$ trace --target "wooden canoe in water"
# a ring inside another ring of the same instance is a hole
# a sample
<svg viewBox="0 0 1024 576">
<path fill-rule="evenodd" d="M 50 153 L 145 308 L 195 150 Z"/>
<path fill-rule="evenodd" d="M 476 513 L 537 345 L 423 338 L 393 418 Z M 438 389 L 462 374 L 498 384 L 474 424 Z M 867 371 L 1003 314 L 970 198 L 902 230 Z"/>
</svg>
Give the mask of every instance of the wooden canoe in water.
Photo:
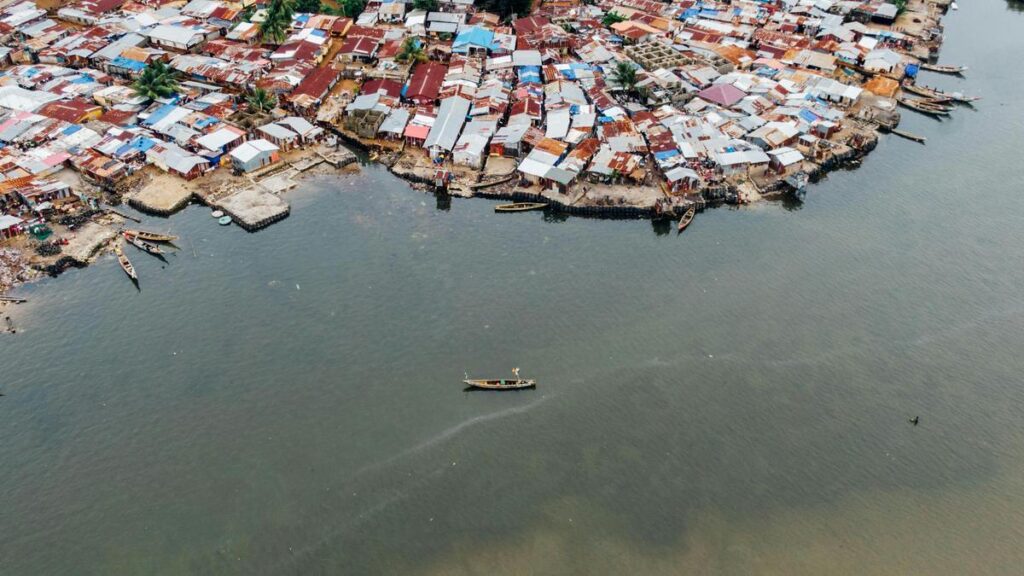
<svg viewBox="0 0 1024 576">
<path fill-rule="evenodd" d="M 911 84 L 903 84 L 901 88 L 916 95 L 923 96 L 935 102 L 940 103 L 952 102 L 969 103 L 980 100 L 980 97 L 971 96 L 967 96 L 959 92 L 944 92 L 938 89 L 926 86 Z"/>
<path fill-rule="evenodd" d="M 140 230 L 125 230 L 125 233 L 133 236 L 141 240 L 151 242 L 172 242 L 179 238 L 175 236 Z"/>
<path fill-rule="evenodd" d="M 495 207 L 495 212 L 518 212 L 536 210 L 545 208 L 549 205 L 546 203 L 540 203 L 523 202 L 519 203 L 502 204 Z"/>
<path fill-rule="evenodd" d="M 136 281 L 138 280 L 138 276 L 133 266 L 121 248 L 120 244 L 116 244 L 114 250 L 120 265 L 131 280 Z"/>
<path fill-rule="evenodd" d="M 961 74 L 967 70 L 967 66 L 951 66 L 934 64 L 922 63 L 920 66 L 921 69 L 944 74 Z"/>
<path fill-rule="evenodd" d="M 158 255 L 163 254 L 163 250 L 159 246 L 146 242 L 131 234 L 124 232 L 124 238 L 131 244 L 139 249 L 151 254 Z"/>
<path fill-rule="evenodd" d="M 504 390 L 536 388 L 536 381 L 532 379 L 521 379 L 513 380 L 497 379 L 493 380 L 479 379 L 467 379 L 462 381 L 468 386 L 474 388 L 492 390 Z"/>
<path fill-rule="evenodd" d="M 679 221 L 677 231 L 681 233 L 683 231 L 689 226 L 693 219 L 695 214 L 695 206 L 691 205 L 687 210 Z"/>
</svg>

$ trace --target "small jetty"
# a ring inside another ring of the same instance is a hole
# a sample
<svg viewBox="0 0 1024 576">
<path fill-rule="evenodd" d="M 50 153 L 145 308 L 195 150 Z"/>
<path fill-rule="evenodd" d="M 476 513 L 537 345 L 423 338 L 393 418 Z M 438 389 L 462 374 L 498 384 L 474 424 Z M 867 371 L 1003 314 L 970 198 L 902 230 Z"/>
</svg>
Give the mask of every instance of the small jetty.
<svg viewBox="0 0 1024 576">
<path fill-rule="evenodd" d="M 290 207 L 285 201 L 273 194 L 255 188 L 249 187 L 216 201 L 214 208 L 225 213 L 220 216 L 230 216 L 231 220 L 247 231 L 255 231 L 283 219 L 289 215 Z"/>
<path fill-rule="evenodd" d="M 112 208 L 106 208 L 104 211 L 105 213 L 114 215 L 137 223 L 141 223 L 143 221 L 141 219 L 136 217 L 117 210 Z"/>
<path fill-rule="evenodd" d="M 520 212 L 544 209 L 549 205 L 547 203 L 535 202 L 519 202 L 517 203 L 502 204 L 495 207 L 495 212 Z"/>
<path fill-rule="evenodd" d="M 696 209 L 695 205 L 691 204 L 680 220 L 677 227 L 677 233 L 681 233 L 691 224 L 696 212 Z"/>
</svg>

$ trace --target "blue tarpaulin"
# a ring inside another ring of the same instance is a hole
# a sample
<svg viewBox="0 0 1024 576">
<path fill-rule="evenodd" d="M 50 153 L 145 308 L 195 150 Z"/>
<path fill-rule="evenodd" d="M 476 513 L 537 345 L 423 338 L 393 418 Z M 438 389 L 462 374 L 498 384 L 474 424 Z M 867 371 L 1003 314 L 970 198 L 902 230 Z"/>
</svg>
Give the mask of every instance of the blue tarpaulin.
<svg viewBox="0 0 1024 576">
<path fill-rule="evenodd" d="M 908 64 L 905 68 L 905 75 L 908 77 L 915 77 L 919 71 L 919 64 Z"/>
</svg>

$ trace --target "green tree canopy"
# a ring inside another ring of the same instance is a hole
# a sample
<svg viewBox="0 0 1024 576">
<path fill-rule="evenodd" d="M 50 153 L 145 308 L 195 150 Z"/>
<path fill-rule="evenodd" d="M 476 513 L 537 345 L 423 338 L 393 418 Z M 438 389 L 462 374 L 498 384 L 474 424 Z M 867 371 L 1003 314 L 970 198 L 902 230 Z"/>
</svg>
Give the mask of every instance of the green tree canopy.
<svg viewBox="0 0 1024 576">
<path fill-rule="evenodd" d="M 168 98 L 176 94 L 179 87 L 177 81 L 177 72 L 168 66 L 165 62 L 157 60 L 147 65 L 133 84 L 133 88 L 142 96 L 149 99 L 154 99 Z"/>
<path fill-rule="evenodd" d="M 265 19 L 260 25 L 260 30 L 261 40 L 266 43 L 274 44 L 278 44 L 284 41 L 287 37 L 291 24 L 294 11 L 292 0 L 272 0 L 267 10 Z"/>
<path fill-rule="evenodd" d="M 602 19 L 602 26 L 609 27 L 616 23 L 622 22 L 626 20 L 626 18 L 614 11 L 608 11 Z"/>
<path fill-rule="evenodd" d="M 361 14 L 366 4 L 366 0 L 336 0 L 337 8 L 325 10 L 325 12 L 330 14 L 354 18 Z"/>
<path fill-rule="evenodd" d="M 408 37 L 403 42 L 400 50 L 395 59 L 400 62 L 421 62 L 427 60 L 427 56 L 423 49 L 419 39 L 412 37 Z"/>
<path fill-rule="evenodd" d="M 624 89 L 629 92 L 633 92 L 636 90 L 637 78 L 637 73 L 635 67 L 629 62 L 621 61 L 616 63 L 615 67 L 611 73 L 612 79 Z"/>
<path fill-rule="evenodd" d="M 321 0 L 295 0 L 294 5 L 294 11 L 301 13 L 322 13 L 322 7 Z"/>
<path fill-rule="evenodd" d="M 486 11 L 498 14 L 503 19 L 508 18 L 513 14 L 520 18 L 528 15 L 532 4 L 532 0 L 475 0 L 474 4 L 479 8 Z"/>
<path fill-rule="evenodd" d="M 270 111 L 277 106 L 277 99 L 273 94 L 261 88 L 256 87 L 250 90 L 246 95 L 246 102 L 251 110 L 258 113 L 265 113 Z"/>
</svg>

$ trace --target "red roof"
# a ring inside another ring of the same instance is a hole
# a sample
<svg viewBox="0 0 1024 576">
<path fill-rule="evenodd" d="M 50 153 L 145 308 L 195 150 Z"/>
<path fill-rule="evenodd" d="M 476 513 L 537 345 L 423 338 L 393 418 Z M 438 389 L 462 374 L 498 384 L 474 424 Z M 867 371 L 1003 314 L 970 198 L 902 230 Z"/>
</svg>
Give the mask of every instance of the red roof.
<svg viewBox="0 0 1024 576">
<path fill-rule="evenodd" d="M 371 38 L 377 41 L 383 40 L 386 33 L 385 28 L 373 28 L 355 25 L 350 28 L 346 34 L 346 37 L 350 38 L 359 37 Z"/>
<path fill-rule="evenodd" d="M 406 97 L 411 100 L 418 101 L 432 101 L 436 99 L 438 95 L 445 76 L 447 72 L 447 68 L 442 64 L 435 62 L 427 62 L 417 64 L 413 73 L 406 92 Z"/>
<path fill-rule="evenodd" d="M 430 126 L 415 124 L 409 124 L 404 132 L 404 136 L 415 139 L 425 140 L 431 128 Z"/>
<path fill-rule="evenodd" d="M 49 103 L 38 111 L 41 115 L 71 123 L 76 123 L 82 120 L 84 116 L 90 113 L 99 110 L 99 107 L 91 102 L 80 99 L 72 99 L 74 100 L 57 101 Z"/>
<path fill-rule="evenodd" d="M 527 34 L 534 31 L 550 22 L 547 18 L 540 16 L 528 16 L 530 17 L 518 18 L 513 24 L 513 26 L 517 35 Z"/>
<path fill-rule="evenodd" d="M 352 19 L 343 17 L 337 19 L 333 24 L 331 28 L 332 32 L 336 32 L 340 34 L 345 32 L 347 27 L 352 23 Z"/>
<path fill-rule="evenodd" d="M 400 99 L 401 95 L 402 85 L 396 81 L 388 79 L 373 79 L 368 81 L 362 86 L 361 94 L 372 94 L 382 92 L 391 97 Z"/>
<path fill-rule="evenodd" d="M 336 84 L 341 72 L 329 66 L 324 67 L 316 68 L 308 75 L 301 82 L 290 95 L 290 99 L 302 95 L 308 95 L 319 100 Z"/>
<path fill-rule="evenodd" d="M 83 0 L 70 6 L 78 8 L 85 12 L 97 15 L 101 15 L 113 11 L 121 6 L 127 0 Z"/>
<path fill-rule="evenodd" d="M 360 36 L 354 37 L 349 35 L 339 51 L 339 54 L 355 55 L 360 56 L 372 56 L 375 54 L 378 44 L 377 40 L 368 37 Z"/>
<path fill-rule="evenodd" d="M 101 121 L 120 126 L 124 126 L 135 122 L 137 112 L 129 110 L 122 110 L 112 109 L 105 112 L 100 118 Z"/>
</svg>

